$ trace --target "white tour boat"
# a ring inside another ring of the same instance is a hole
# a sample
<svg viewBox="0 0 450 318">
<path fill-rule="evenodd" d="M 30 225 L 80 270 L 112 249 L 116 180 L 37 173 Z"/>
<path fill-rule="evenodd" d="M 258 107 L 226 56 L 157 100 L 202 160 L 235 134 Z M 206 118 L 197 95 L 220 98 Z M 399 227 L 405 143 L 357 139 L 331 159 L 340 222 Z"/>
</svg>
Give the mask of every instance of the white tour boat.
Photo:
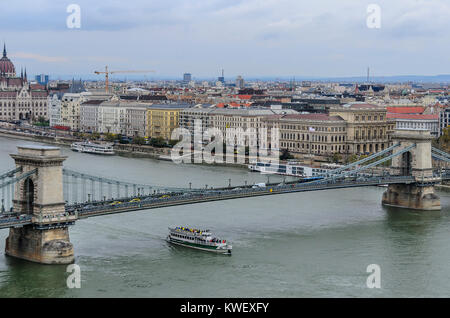
<svg viewBox="0 0 450 318">
<path fill-rule="evenodd" d="M 191 248 L 212 252 L 231 255 L 232 245 L 227 243 L 227 241 L 219 239 L 213 236 L 209 230 L 202 230 L 192 229 L 185 227 L 178 227 L 174 228 L 169 228 L 169 234 L 167 237 L 167 241 L 174 244 Z"/>
<path fill-rule="evenodd" d="M 319 168 L 315 168 L 307 166 L 304 166 L 289 162 L 286 164 L 276 164 L 261 162 L 257 162 L 256 164 L 248 165 L 248 169 L 252 171 L 256 171 L 265 174 L 276 174 L 281 175 L 298 177 L 307 178 L 317 177 L 322 175 L 326 173 L 329 169 Z"/>
<path fill-rule="evenodd" d="M 71 150 L 79 152 L 95 154 L 108 155 L 113 155 L 115 154 L 112 143 L 97 143 L 89 141 L 84 141 L 86 142 L 76 142 L 71 144 Z"/>
</svg>

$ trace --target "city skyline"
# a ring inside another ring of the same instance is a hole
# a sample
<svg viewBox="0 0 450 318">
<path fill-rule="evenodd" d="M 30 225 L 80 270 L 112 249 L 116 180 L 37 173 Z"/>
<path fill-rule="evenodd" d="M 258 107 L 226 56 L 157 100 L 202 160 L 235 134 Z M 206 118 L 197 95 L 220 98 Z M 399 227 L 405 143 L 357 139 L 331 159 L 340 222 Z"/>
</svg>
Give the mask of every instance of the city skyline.
<svg viewBox="0 0 450 318">
<path fill-rule="evenodd" d="M 68 4 L 62 1 L 23 1 L 12 3 L 2 9 L 0 25 L 3 32 L 0 39 L 7 44 L 8 55 L 18 68 L 26 67 L 30 75 L 45 73 L 55 78 L 73 76 L 95 78 L 94 70 L 102 70 L 106 64 L 112 69 L 156 69 L 146 78 L 181 78 L 184 72 L 192 73 L 193 78 L 218 78 L 223 67 L 227 79 L 240 75 L 246 78 L 282 77 L 315 78 L 363 77 L 368 66 L 373 77 L 411 75 L 431 76 L 450 73 L 447 55 L 448 45 L 445 36 L 450 24 L 446 17 L 450 14 L 450 5 L 443 0 L 421 1 L 376 1 L 381 9 L 381 28 L 369 28 L 366 24 L 368 18 L 367 7 L 373 1 L 362 1 L 356 4 L 352 1 L 310 3 L 286 0 L 280 1 L 220 1 L 197 2 L 175 1 L 168 3 L 136 1 L 133 7 L 124 7 L 117 1 L 92 4 L 84 0 L 77 2 L 81 9 L 81 29 L 69 29 L 66 24 Z"/>
</svg>

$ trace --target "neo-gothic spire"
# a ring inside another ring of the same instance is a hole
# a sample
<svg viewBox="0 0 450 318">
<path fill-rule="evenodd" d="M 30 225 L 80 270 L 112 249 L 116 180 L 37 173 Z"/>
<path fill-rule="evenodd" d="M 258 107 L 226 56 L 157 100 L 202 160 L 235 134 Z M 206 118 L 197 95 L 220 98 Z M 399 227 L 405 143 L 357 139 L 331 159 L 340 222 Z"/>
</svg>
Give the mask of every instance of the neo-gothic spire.
<svg viewBox="0 0 450 318">
<path fill-rule="evenodd" d="M 5 42 L 4 44 L 3 55 L 3 57 L 7 57 L 6 46 Z"/>
</svg>

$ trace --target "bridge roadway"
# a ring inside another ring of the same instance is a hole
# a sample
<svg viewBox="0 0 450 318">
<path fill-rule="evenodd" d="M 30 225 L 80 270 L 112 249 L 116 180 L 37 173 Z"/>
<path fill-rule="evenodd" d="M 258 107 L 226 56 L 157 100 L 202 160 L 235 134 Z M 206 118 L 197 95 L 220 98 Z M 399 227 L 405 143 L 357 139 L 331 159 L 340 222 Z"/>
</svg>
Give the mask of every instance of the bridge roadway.
<svg viewBox="0 0 450 318">
<path fill-rule="evenodd" d="M 344 188 L 381 185 L 399 183 L 407 184 L 416 182 L 415 178 L 411 176 L 390 176 L 388 177 L 376 177 L 357 180 L 350 180 L 332 183 L 317 183 L 313 184 L 305 183 L 288 184 L 280 185 L 272 185 L 261 188 L 251 188 L 253 187 L 215 190 L 206 190 L 203 192 L 199 192 L 179 194 L 175 193 L 168 195 L 171 197 L 157 197 L 151 196 L 144 198 L 139 202 L 128 202 L 113 206 L 108 202 L 104 204 L 97 205 L 79 206 L 67 206 L 66 210 L 70 211 L 77 210 L 77 214 L 80 219 L 90 217 L 140 210 L 198 203 L 251 197 L 301 192 L 322 190 Z M 131 200 L 131 197 L 126 200 Z"/>
<path fill-rule="evenodd" d="M 66 219 L 71 221 L 72 224 L 75 219 L 80 219 L 111 214 L 181 205 L 192 204 L 215 201 L 235 199 L 271 195 L 310 191 L 382 185 L 389 184 L 407 184 L 421 182 L 412 176 L 374 176 L 374 177 L 351 179 L 340 181 L 329 181 L 320 183 L 320 181 L 304 183 L 278 184 L 267 185 L 266 187 L 256 188 L 250 186 L 239 188 L 206 189 L 200 192 L 172 193 L 155 195 L 140 197 L 140 202 L 125 202 L 115 205 L 111 205 L 112 201 L 91 202 L 72 205 L 66 205 L 66 217 L 61 216 L 61 224 Z M 11 213 L 0 216 L 0 229 L 12 227 L 21 227 L 25 225 L 36 223 L 36 219 L 32 220 L 32 215 L 19 215 Z M 450 174 L 445 174 L 426 181 L 434 184 L 440 182 L 442 176 L 442 180 L 450 180 Z M 120 201 L 129 201 L 136 197 L 117 199 Z M 55 223 L 53 219 L 51 223 Z"/>
<path fill-rule="evenodd" d="M 14 227 L 21 227 L 25 225 L 32 224 L 32 217 L 33 216 L 29 215 L 20 216 L 14 213 L 7 213 L 9 214 L 2 215 L 0 218 L 0 229 Z"/>
</svg>

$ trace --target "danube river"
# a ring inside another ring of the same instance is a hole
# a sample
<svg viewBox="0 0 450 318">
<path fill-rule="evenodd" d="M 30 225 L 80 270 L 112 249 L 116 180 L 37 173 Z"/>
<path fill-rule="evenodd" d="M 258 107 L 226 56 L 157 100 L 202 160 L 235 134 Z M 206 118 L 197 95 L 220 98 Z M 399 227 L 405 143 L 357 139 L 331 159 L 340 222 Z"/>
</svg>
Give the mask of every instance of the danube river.
<svg viewBox="0 0 450 318">
<path fill-rule="evenodd" d="M 0 297 L 413 297 L 450 296 L 450 194 L 440 192 L 443 209 L 438 212 L 417 212 L 381 207 L 381 197 L 384 189 L 378 187 L 356 188 L 290 194 L 214 202 L 133 212 L 81 220 L 70 228 L 70 236 L 75 248 L 76 262 L 81 268 L 81 289 L 68 289 L 66 266 L 40 265 L 4 256 L 4 246 L 9 230 L 0 230 Z M 267 181 L 267 177 L 236 168 L 192 165 L 176 165 L 169 162 L 138 158 L 106 157 L 71 152 L 68 148 L 62 148 L 63 154 L 68 156 L 65 166 L 78 171 L 141 183 L 188 187 L 190 181 L 193 187 L 215 186 L 227 186 L 230 178 L 232 185 Z M 210 229 L 217 235 L 233 243 L 233 256 L 214 255 L 204 252 L 168 245 L 165 241 L 169 226 L 179 225 Z M 5 171 L 14 166 L 9 154 L 16 152 L 16 146 L 32 143 L 13 139 L 0 138 L 0 171 Z M 381 288 L 368 289 L 366 282 L 369 275 L 366 270 L 369 264 L 378 264 L 381 270 Z"/>
</svg>

